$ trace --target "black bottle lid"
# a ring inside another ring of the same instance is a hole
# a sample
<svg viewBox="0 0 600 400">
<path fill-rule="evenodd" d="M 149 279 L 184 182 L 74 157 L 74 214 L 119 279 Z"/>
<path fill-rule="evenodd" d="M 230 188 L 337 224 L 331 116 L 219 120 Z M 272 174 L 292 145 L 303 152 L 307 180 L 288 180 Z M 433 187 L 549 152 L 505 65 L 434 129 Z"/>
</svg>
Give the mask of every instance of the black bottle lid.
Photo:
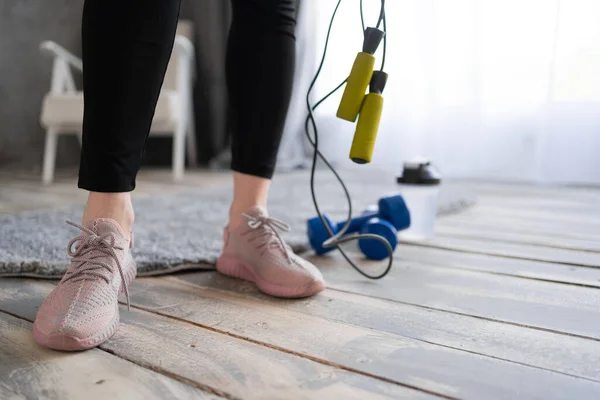
<svg viewBox="0 0 600 400">
<path fill-rule="evenodd" d="M 429 160 L 415 160 L 405 162 L 402 176 L 397 177 L 397 183 L 402 184 L 427 185 L 439 185 L 441 181 L 441 175 L 434 167 Z"/>
</svg>

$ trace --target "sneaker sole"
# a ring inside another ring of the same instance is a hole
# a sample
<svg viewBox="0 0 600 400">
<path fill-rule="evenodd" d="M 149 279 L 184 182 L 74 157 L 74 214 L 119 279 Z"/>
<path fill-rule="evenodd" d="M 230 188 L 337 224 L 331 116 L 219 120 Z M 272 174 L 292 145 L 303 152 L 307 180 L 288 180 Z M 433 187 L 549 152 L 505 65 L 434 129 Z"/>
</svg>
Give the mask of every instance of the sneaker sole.
<svg viewBox="0 0 600 400">
<path fill-rule="evenodd" d="M 320 292 L 325 289 L 325 284 L 319 280 L 305 286 L 284 286 L 270 283 L 261 278 L 256 276 L 248 265 L 241 260 L 234 257 L 221 255 L 217 261 L 217 271 L 225 275 L 254 283 L 262 292 L 275 297 L 296 298 L 308 297 Z"/>
<path fill-rule="evenodd" d="M 39 331 L 34 322 L 32 333 L 34 340 L 40 345 L 54 350 L 69 351 L 81 351 L 96 347 L 112 337 L 116 332 L 120 321 L 118 307 L 118 302 L 115 316 L 109 325 L 100 332 L 86 338 L 79 338 L 69 335 L 59 334 L 46 334 Z M 136 276 L 136 268 L 134 267 L 129 274 L 125 276 L 128 287 L 133 282 Z M 119 292 L 123 292 L 122 288 Z"/>
</svg>

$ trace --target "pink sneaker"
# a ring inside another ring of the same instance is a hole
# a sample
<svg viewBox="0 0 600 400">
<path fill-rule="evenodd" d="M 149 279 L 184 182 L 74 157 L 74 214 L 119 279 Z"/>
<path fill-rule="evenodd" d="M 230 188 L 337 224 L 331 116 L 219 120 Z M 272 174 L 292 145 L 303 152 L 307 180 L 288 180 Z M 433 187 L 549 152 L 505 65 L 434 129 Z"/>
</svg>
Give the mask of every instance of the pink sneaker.
<svg viewBox="0 0 600 400">
<path fill-rule="evenodd" d="M 130 252 L 132 241 L 125 235 L 117 222 L 111 219 L 100 218 L 89 222 L 84 227 L 68 222 L 82 231 L 81 235 L 71 240 L 67 248 L 68 254 L 72 257 L 70 266 L 59 284 L 48 296 L 39 309 L 33 327 L 33 337 L 38 344 L 57 350 L 83 350 L 97 346 L 109 338 L 116 332 L 119 322 L 118 293 L 123 290 L 126 294 L 129 308 L 129 295 L 127 285 L 133 281 L 136 275 L 136 266 Z"/>
<path fill-rule="evenodd" d="M 288 231 L 290 226 L 277 219 L 269 217 L 265 209 L 258 207 L 253 207 L 244 215 L 249 221 L 231 229 L 227 226 L 224 230 L 224 251 L 217 261 L 217 270 L 226 275 L 255 283 L 262 292 L 273 296 L 294 298 L 310 296 L 322 291 L 326 286 L 319 270 L 315 266 L 296 255 L 278 234 L 277 229 Z"/>
</svg>

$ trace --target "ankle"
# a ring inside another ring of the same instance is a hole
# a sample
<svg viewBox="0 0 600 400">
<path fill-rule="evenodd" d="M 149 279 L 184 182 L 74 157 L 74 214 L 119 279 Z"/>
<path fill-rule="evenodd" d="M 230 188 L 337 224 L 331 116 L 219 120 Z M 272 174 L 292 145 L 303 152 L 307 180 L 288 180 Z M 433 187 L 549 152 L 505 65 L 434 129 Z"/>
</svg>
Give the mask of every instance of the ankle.
<svg viewBox="0 0 600 400">
<path fill-rule="evenodd" d="M 82 219 L 83 224 L 98 218 L 107 218 L 115 220 L 120 226 L 125 233 L 131 232 L 134 221 L 134 212 L 131 200 L 130 193 L 108 193 L 90 192 L 88 198 Z"/>
<path fill-rule="evenodd" d="M 233 171 L 234 185 L 233 201 L 230 208 L 229 215 L 229 226 L 234 228 L 238 226 L 246 220 L 242 214 L 246 212 L 252 207 L 257 206 L 267 209 L 267 201 L 270 184 L 270 179 L 241 173 Z"/>
</svg>

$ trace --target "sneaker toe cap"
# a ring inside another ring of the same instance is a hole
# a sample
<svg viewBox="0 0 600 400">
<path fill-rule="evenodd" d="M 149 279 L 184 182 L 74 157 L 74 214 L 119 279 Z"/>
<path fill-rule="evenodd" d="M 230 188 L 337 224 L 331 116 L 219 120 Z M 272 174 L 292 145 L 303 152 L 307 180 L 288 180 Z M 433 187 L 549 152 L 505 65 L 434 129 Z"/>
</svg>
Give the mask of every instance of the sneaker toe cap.
<svg viewBox="0 0 600 400">
<path fill-rule="evenodd" d="M 84 339 L 95 335 L 110 326 L 118 317 L 118 310 L 116 300 L 114 304 L 109 301 L 99 301 L 95 298 L 88 296 L 80 296 L 81 290 L 60 286 L 53 290 L 40 307 L 35 318 L 34 327 L 38 334 L 49 336 L 67 336 L 76 339 Z"/>
</svg>

